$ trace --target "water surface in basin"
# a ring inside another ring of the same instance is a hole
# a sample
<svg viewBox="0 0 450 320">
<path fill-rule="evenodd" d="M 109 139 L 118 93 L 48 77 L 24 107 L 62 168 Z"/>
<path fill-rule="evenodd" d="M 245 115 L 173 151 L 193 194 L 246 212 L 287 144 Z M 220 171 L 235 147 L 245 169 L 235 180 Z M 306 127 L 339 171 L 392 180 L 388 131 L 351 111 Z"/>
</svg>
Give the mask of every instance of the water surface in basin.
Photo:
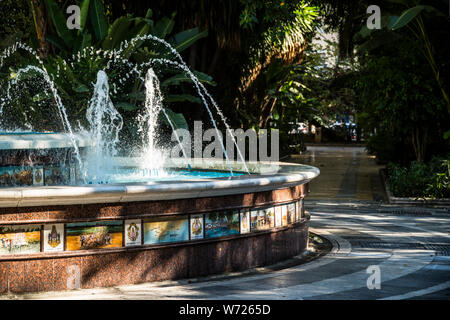
<svg viewBox="0 0 450 320">
<path fill-rule="evenodd" d="M 229 172 L 223 171 L 189 170 L 169 170 L 162 172 L 153 169 L 125 168 L 119 168 L 110 173 L 103 174 L 104 181 L 96 181 L 98 182 L 89 181 L 88 184 L 100 184 L 123 183 L 141 183 L 159 181 L 167 181 L 205 179 L 226 178 L 232 176 Z M 245 174 L 240 172 L 233 172 L 233 176 L 240 176 Z"/>
</svg>

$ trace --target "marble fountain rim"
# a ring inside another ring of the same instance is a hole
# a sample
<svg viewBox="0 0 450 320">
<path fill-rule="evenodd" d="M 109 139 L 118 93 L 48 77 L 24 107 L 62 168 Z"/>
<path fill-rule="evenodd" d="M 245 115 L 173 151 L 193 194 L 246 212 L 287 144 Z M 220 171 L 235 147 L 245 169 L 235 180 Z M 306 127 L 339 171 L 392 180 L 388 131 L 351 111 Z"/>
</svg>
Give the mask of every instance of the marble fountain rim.
<svg viewBox="0 0 450 320">
<path fill-rule="evenodd" d="M 47 149 L 72 148 L 72 139 L 68 133 L 42 132 L 4 132 L 0 131 L 0 151 L 7 150 L 24 150 Z M 74 135 L 78 147 L 86 147 L 93 146 L 93 142 L 90 138 L 87 133 L 83 133 L 79 132 Z"/>
<path fill-rule="evenodd" d="M 53 186 L 43 186 L 0 188 L 0 208 L 64 205 L 76 205 L 102 203 L 117 203 L 141 201 L 171 200 L 233 195 L 268 191 L 293 187 L 307 183 L 319 175 L 321 171 L 315 167 L 298 164 L 282 162 L 246 162 L 251 175 L 246 175 L 223 178 L 170 181 L 158 181 L 143 183 L 130 183 L 99 185 Z M 226 162 L 215 159 L 194 159 L 191 165 L 193 169 L 205 169 L 226 170 L 227 166 Z M 234 160 L 231 164 L 235 171 L 242 170 L 242 163 Z M 128 162 L 125 158 L 121 160 Z"/>
</svg>

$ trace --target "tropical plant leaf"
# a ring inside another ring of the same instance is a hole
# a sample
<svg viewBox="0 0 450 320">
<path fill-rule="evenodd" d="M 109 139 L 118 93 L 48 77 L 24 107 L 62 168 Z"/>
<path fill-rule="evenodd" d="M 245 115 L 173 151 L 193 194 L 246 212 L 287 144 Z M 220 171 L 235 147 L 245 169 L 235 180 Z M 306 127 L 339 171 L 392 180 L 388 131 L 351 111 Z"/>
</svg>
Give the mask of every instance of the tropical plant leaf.
<svg viewBox="0 0 450 320">
<path fill-rule="evenodd" d="M 68 49 L 66 45 L 61 39 L 61 38 L 54 35 L 48 34 L 46 36 L 46 40 L 53 45 L 59 49 L 63 51 L 69 50 Z"/>
<path fill-rule="evenodd" d="M 146 13 L 145 17 L 146 19 L 150 19 L 152 16 L 152 10 L 149 8 Z"/>
<path fill-rule="evenodd" d="M 416 6 L 404 11 L 403 12 L 398 18 L 393 21 L 390 22 L 389 26 L 391 30 L 396 30 L 404 27 L 420 14 L 422 11 L 431 12 L 439 16 L 444 16 L 444 14 L 435 8 L 431 6 L 419 5 L 421 6 Z M 393 17 L 391 18 L 395 18 L 397 17 Z"/>
<path fill-rule="evenodd" d="M 91 7 L 90 14 L 90 18 L 94 31 L 97 41 L 101 41 L 106 37 L 108 30 L 108 25 L 106 17 L 104 12 L 104 8 L 100 0 L 92 0 L 91 2 L 90 9 Z"/>
<path fill-rule="evenodd" d="M 83 93 L 88 92 L 90 91 L 88 87 L 86 85 L 80 84 L 78 86 L 74 88 L 74 91 L 79 93 Z"/>
<path fill-rule="evenodd" d="M 371 39 L 365 42 L 358 47 L 362 51 L 370 51 L 382 46 L 392 43 L 399 40 L 402 37 L 398 35 L 398 34 L 390 32 L 383 35 L 383 37 L 376 37 L 375 39 Z"/>
<path fill-rule="evenodd" d="M 169 78 L 165 80 L 161 83 L 161 87 L 166 87 L 172 85 L 178 85 L 185 82 L 192 82 L 191 78 L 188 76 L 183 72 Z M 205 83 L 209 85 L 215 86 L 217 84 L 214 82 L 212 77 L 204 73 L 197 71 L 193 71 L 194 75 L 198 78 L 200 82 Z"/>
<path fill-rule="evenodd" d="M 92 35 L 89 33 L 84 33 L 82 34 L 77 36 L 74 47 L 75 51 L 80 51 L 87 47 L 91 45 L 91 43 Z"/>
<path fill-rule="evenodd" d="M 81 3 L 80 18 L 80 28 L 78 31 L 78 35 L 82 34 L 85 28 L 87 20 L 87 18 L 89 14 L 89 10 L 90 0 L 83 0 L 82 5 Z"/>
<path fill-rule="evenodd" d="M 389 20 L 387 26 L 383 25 L 384 28 L 385 26 L 388 30 L 392 30 L 393 25 L 395 24 L 399 17 L 400 16 L 389 16 Z"/>
<path fill-rule="evenodd" d="M 82 40 L 82 44 L 80 50 L 85 48 L 89 46 L 91 46 L 92 36 L 92 35 L 88 33 L 84 33 L 83 36 Z"/>
<path fill-rule="evenodd" d="M 172 123 L 174 130 L 183 129 L 184 129 L 188 130 L 189 128 L 186 120 L 183 114 L 174 112 L 170 109 L 169 108 L 165 108 L 164 110 L 166 115 L 162 115 L 163 120 L 166 124 L 170 126 L 170 122 L 166 119 L 169 118 L 171 123 Z"/>
<path fill-rule="evenodd" d="M 176 51 L 181 52 L 192 45 L 194 43 L 198 40 L 207 36 L 208 35 L 208 31 L 206 30 L 199 32 L 198 28 L 192 28 L 178 33 L 172 38 L 169 41 L 175 49 Z"/>
<path fill-rule="evenodd" d="M 381 17 L 381 28 L 390 30 L 393 28 L 392 27 L 399 17 L 397 16 L 390 16 L 386 15 Z M 363 25 L 363 26 L 359 32 L 355 34 L 355 39 L 359 38 L 364 39 L 370 36 L 374 31 L 378 31 L 378 29 L 370 29 L 365 25 Z"/>
<path fill-rule="evenodd" d="M 199 71 L 193 71 L 194 75 L 198 78 L 200 82 L 205 83 L 212 86 L 216 86 L 217 84 L 218 83 L 214 82 L 213 78 L 207 74 L 204 73 Z"/>
<path fill-rule="evenodd" d="M 367 28 L 366 24 L 365 26 L 364 24 L 361 29 L 358 33 L 355 34 L 355 38 L 357 39 L 358 37 L 363 38 L 363 39 L 368 37 L 372 32 L 374 30 Z"/>
<path fill-rule="evenodd" d="M 393 23 L 391 28 L 392 30 L 396 30 L 401 28 L 405 26 L 417 16 L 425 9 L 424 6 L 420 5 L 408 9 L 403 12 L 397 20 Z"/>
<path fill-rule="evenodd" d="M 149 19 L 139 19 L 135 24 L 134 28 L 130 30 L 130 38 L 133 38 L 137 36 L 143 36 L 149 33 L 151 30 L 153 26 L 153 21 Z M 140 45 L 136 46 L 139 47 Z"/>
<path fill-rule="evenodd" d="M 444 139 L 446 140 L 450 139 L 450 131 L 446 131 L 444 134 Z"/>
<path fill-rule="evenodd" d="M 201 103 L 201 99 L 195 96 L 187 94 L 181 94 L 177 95 L 169 95 L 165 97 L 164 101 L 167 102 L 187 102 L 185 101 L 196 103 Z"/>
<path fill-rule="evenodd" d="M 108 34 L 103 41 L 102 46 L 104 50 L 108 50 L 113 49 L 124 40 L 127 38 L 129 31 L 130 26 L 133 22 L 130 16 L 122 16 L 115 20 L 108 30 Z"/>
<path fill-rule="evenodd" d="M 58 35 L 62 40 L 68 48 L 72 48 L 74 40 L 72 33 L 67 27 L 66 22 L 66 18 L 63 13 L 58 6 L 53 0 L 46 0 L 47 9 L 50 17 L 52 21 Z"/>
<path fill-rule="evenodd" d="M 153 27 L 153 21 L 149 19 L 145 18 L 135 18 L 134 17 L 135 25 L 129 32 L 128 38 L 130 39 L 139 36 L 143 36 L 149 33 Z M 144 42 L 143 40 L 139 40 L 135 42 L 133 46 L 129 46 L 123 51 L 122 56 L 126 58 L 130 57 L 131 54 L 136 52 L 141 46 Z M 149 15 L 149 13 L 146 14 Z"/>
<path fill-rule="evenodd" d="M 155 26 L 153 30 L 153 35 L 154 35 L 162 39 L 164 39 L 167 35 L 171 33 L 173 29 L 175 23 L 174 20 L 175 13 L 173 13 L 171 17 L 172 18 L 164 17 L 158 21 Z"/>
</svg>

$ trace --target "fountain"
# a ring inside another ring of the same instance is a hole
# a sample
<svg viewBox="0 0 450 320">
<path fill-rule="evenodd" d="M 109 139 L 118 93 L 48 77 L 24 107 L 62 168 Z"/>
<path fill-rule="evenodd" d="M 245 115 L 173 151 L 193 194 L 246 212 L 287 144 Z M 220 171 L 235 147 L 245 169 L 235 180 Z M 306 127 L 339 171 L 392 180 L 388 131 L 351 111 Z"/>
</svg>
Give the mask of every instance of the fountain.
<svg viewBox="0 0 450 320">
<path fill-rule="evenodd" d="M 216 135 L 225 159 L 191 158 L 175 129 L 173 135 L 183 156 L 179 158 L 170 158 L 161 146 L 157 132 L 160 117 L 166 117 L 170 127 L 175 128 L 165 109 L 164 101 L 155 67 L 166 64 L 179 69 L 189 75 L 216 132 L 220 132 L 212 111 L 218 115 L 227 132 L 232 133 L 221 110 L 203 85 L 189 69 L 176 51 L 165 41 L 149 35 L 126 42 L 119 50 L 102 53 L 112 58 L 102 70 L 98 71 L 97 78 L 86 114 L 88 129 L 71 123 L 54 83 L 38 56 L 27 46 L 16 44 L 0 56 L 0 66 L 15 50 L 22 49 L 36 56 L 39 66 L 28 66 L 20 70 L 8 85 L 6 98 L 0 98 L 0 122 L 4 104 L 11 97 L 10 90 L 19 85 L 23 75 L 33 72 L 41 78 L 55 102 L 62 132 L 34 132 L 29 124 L 26 131 L 0 131 L 0 293 L 74 289 L 193 277 L 245 269 L 270 264 L 301 253 L 307 246 L 309 217 L 305 211 L 304 198 L 308 192 L 308 182 L 319 174 L 318 168 L 295 164 L 266 161 L 246 162 L 238 147 L 238 160 L 229 159 L 221 134 Z M 139 148 L 124 148 L 119 136 L 125 122 L 111 100 L 108 73 L 111 61 L 121 61 L 130 66 L 131 71 L 145 83 L 145 103 L 136 120 L 140 141 Z M 155 59 L 135 66 L 121 56 L 121 50 L 139 40 L 163 43 L 176 59 Z M 22 270 L 20 279 L 16 277 L 15 270 Z M 231 135 L 233 144 L 237 147 L 235 136 Z"/>
</svg>

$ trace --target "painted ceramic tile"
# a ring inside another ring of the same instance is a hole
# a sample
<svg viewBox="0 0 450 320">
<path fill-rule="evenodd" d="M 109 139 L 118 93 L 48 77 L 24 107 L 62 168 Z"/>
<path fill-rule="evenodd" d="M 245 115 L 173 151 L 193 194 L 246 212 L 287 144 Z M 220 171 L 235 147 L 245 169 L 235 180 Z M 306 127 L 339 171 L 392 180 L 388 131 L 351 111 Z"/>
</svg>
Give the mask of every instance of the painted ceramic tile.
<svg viewBox="0 0 450 320">
<path fill-rule="evenodd" d="M 22 254 L 35 253 L 40 252 L 41 248 L 41 241 L 40 237 L 41 233 L 41 225 L 23 225 L 21 226 L 0 226 L 0 255 L 15 254 Z"/>
<path fill-rule="evenodd" d="M 241 212 L 240 213 L 240 220 L 241 224 L 240 231 L 241 229 L 241 234 L 245 234 L 250 232 L 250 211 L 246 210 Z"/>
<path fill-rule="evenodd" d="M 66 224 L 66 249 L 70 251 L 75 250 L 83 250 L 103 248 L 109 248 L 122 247 L 123 231 L 123 221 L 98 221 L 94 222 L 72 223 Z"/>
<path fill-rule="evenodd" d="M 274 217 L 274 208 L 272 207 L 270 208 L 265 208 L 259 211 L 259 228 L 264 230 L 272 228 L 271 227 L 271 223 L 273 219 L 270 218 L 273 217 Z"/>
<path fill-rule="evenodd" d="M 279 227 L 282 226 L 282 211 L 281 206 L 277 206 L 276 208 L 275 206 L 275 227 Z"/>
<path fill-rule="evenodd" d="M 206 214 L 205 219 L 205 238 L 212 238 L 237 234 L 239 234 L 239 215 L 238 211 L 221 211 L 223 212 L 218 212 Z"/>
<path fill-rule="evenodd" d="M 44 225 L 43 236 L 44 252 L 53 252 L 64 251 L 64 224 L 47 224 L 49 225 Z"/>
<path fill-rule="evenodd" d="M 141 245 L 142 243 L 142 229 L 141 220 L 137 219 L 135 220 L 125 220 L 124 228 L 124 232 L 125 246 L 134 246 Z"/>
<path fill-rule="evenodd" d="M 297 203 L 297 212 L 298 220 L 301 220 L 303 217 L 304 212 L 303 209 L 303 199 L 300 199 Z"/>
<path fill-rule="evenodd" d="M 271 228 L 275 227 L 275 209 L 274 207 L 264 208 L 266 219 L 266 224 Z"/>
<path fill-rule="evenodd" d="M 291 203 L 287 205 L 288 222 L 289 224 L 294 223 L 295 223 L 297 219 L 296 218 L 296 207 L 295 203 Z"/>
<path fill-rule="evenodd" d="M 305 216 L 305 207 L 304 198 L 302 198 L 301 201 L 301 217 L 304 218 Z"/>
<path fill-rule="evenodd" d="M 154 244 L 176 242 L 189 241 L 189 221 L 188 216 L 176 216 L 174 217 L 159 217 L 148 220 L 144 222 L 144 244 Z"/>
<path fill-rule="evenodd" d="M 250 213 L 250 226 L 251 230 L 257 230 L 258 221 L 259 211 L 259 210 L 255 209 L 257 210 L 252 210 Z"/>
<path fill-rule="evenodd" d="M 282 205 L 281 207 L 282 215 L 282 226 L 287 226 L 288 224 L 287 207 L 286 205 Z"/>
<path fill-rule="evenodd" d="M 202 239 L 203 239 L 204 235 L 204 233 L 203 214 L 200 214 L 196 215 L 191 215 L 190 218 L 190 234 L 191 240 Z"/>
<path fill-rule="evenodd" d="M 33 185 L 38 186 L 43 186 L 44 184 L 44 172 L 43 168 L 37 168 L 33 170 Z"/>
<path fill-rule="evenodd" d="M 10 170 L 9 172 L 8 168 L 2 167 L 0 167 L 0 186 L 12 186 L 11 175 Z"/>
<path fill-rule="evenodd" d="M 0 186 L 24 186 L 33 184 L 33 172 L 31 168 L 11 167 L 0 167 Z"/>
<path fill-rule="evenodd" d="M 45 180 L 44 178 L 45 185 L 59 185 L 66 184 L 69 180 L 69 172 L 68 168 L 59 168 L 55 167 L 53 168 L 45 168 L 44 173 Z"/>
<path fill-rule="evenodd" d="M 273 206 L 268 208 L 264 208 L 257 211 L 253 211 L 252 214 L 252 229 L 259 230 L 266 230 L 271 228 L 274 227 L 275 223 L 275 215 Z"/>
</svg>

